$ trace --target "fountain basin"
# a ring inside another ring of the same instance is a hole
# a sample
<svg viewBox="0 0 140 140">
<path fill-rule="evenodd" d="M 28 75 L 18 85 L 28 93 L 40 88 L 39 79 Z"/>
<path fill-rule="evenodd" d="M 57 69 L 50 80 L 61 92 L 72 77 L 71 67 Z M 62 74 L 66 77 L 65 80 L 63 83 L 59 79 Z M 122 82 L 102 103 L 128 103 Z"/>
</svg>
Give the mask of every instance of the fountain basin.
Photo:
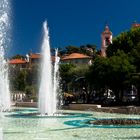
<svg viewBox="0 0 140 140">
<path fill-rule="evenodd" d="M 91 121 L 92 120 L 102 119 L 117 118 L 131 118 L 135 119 L 139 118 L 139 115 L 128 115 L 124 114 L 106 113 L 102 112 L 84 111 L 75 111 L 71 110 L 59 111 L 62 112 L 67 116 L 50 117 L 28 116 L 27 114 L 35 114 L 39 111 L 35 108 L 16 108 L 11 110 L 11 112 L 5 112 L 3 113 L 5 117 L 1 117 L 0 122 L 3 131 L 3 135 L 4 139 L 9 140 L 13 140 L 18 138 L 18 140 L 27 140 L 25 139 L 34 140 L 38 140 L 42 139 L 49 140 L 83 140 L 81 139 L 88 140 L 98 140 L 98 139 L 102 140 L 123 139 L 139 139 L 139 130 L 140 128 L 138 126 L 133 127 L 126 126 L 128 127 L 117 127 L 109 125 L 98 125 L 88 124 L 87 122 Z M 26 115 L 19 115 L 21 114 L 25 114 Z"/>
<path fill-rule="evenodd" d="M 93 118 L 93 119 L 77 120 L 63 122 L 65 123 L 63 124 L 70 125 L 78 127 L 87 127 L 102 128 L 140 128 L 140 119 L 138 118 L 117 118 L 103 119 Z"/>
<path fill-rule="evenodd" d="M 87 117 L 93 115 L 89 113 L 77 113 L 75 112 L 76 113 L 72 112 L 74 113 L 70 112 L 72 113 L 69 112 L 59 111 L 53 114 L 48 116 L 47 114 L 43 115 L 42 115 L 39 113 L 38 113 L 37 109 L 30 109 L 27 108 L 23 109 L 15 109 L 8 114 L 4 116 L 6 116 L 6 117 L 21 118 L 70 118 L 83 117 Z"/>
</svg>

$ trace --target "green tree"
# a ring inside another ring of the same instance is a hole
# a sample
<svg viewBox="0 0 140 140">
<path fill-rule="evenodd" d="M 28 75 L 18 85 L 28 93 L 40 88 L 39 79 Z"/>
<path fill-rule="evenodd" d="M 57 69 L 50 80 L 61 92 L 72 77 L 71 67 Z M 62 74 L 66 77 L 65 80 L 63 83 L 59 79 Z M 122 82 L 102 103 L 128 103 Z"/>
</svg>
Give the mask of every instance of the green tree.
<svg viewBox="0 0 140 140">
<path fill-rule="evenodd" d="M 129 81 L 130 84 L 131 75 L 135 72 L 135 66 L 130 63 L 128 55 L 126 54 L 122 51 L 118 50 L 116 54 L 116 55 L 113 56 L 109 58 L 104 58 L 100 57 L 96 59 L 95 60 L 94 64 L 90 67 L 90 70 L 87 77 L 90 83 L 91 84 L 98 90 L 100 90 L 100 92 L 104 92 L 105 89 L 108 88 L 112 89 L 115 93 L 117 97 L 117 99 L 122 96 L 122 92 L 126 85 L 125 86 L 126 81 Z"/>
<path fill-rule="evenodd" d="M 70 82 L 72 78 L 70 74 L 71 69 L 74 69 L 72 68 L 77 67 L 73 64 L 61 64 L 59 70 L 60 71 L 60 75 L 62 83 L 62 87 L 63 89 L 61 90 L 67 91 L 68 90 L 68 86 L 67 86 L 69 82 Z"/>
<path fill-rule="evenodd" d="M 120 91 L 120 96 L 119 94 L 118 97 L 119 99 L 119 96 L 122 97 L 122 91 L 126 88 L 124 87 L 130 86 L 131 82 L 131 75 L 136 72 L 135 66 L 130 63 L 128 55 L 123 52 L 118 50 L 116 56 L 113 56 L 109 58 L 109 72 L 108 74 L 109 78 L 108 76 L 109 87 L 115 91 L 117 95 Z M 125 84 L 126 82 L 127 84 L 127 85 Z"/>
<path fill-rule="evenodd" d="M 117 52 L 117 50 L 122 50 L 126 53 L 130 53 L 133 48 L 139 44 L 140 40 L 140 28 L 132 28 L 132 29 L 126 32 L 124 32 L 119 35 L 113 39 L 113 43 L 111 44 L 110 45 L 107 49 L 107 56 L 110 56 L 108 57 L 115 55 Z"/>
<path fill-rule="evenodd" d="M 9 59 L 25 59 L 25 56 L 18 54 L 14 56 Z"/>
<path fill-rule="evenodd" d="M 32 100 L 37 101 L 37 92 L 38 90 L 36 86 L 34 85 L 30 85 L 32 86 L 27 85 L 25 88 L 25 92 L 27 97 L 27 101 L 28 100 L 34 99 Z"/>
<path fill-rule="evenodd" d="M 68 54 L 75 53 L 79 53 L 80 52 L 80 48 L 75 46 L 69 46 L 65 47 L 66 49 L 66 53 Z"/>
<path fill-rule="evenodd" d="M 80 53 L 88 55 L 88 56 L 92 56 L 94 59 L 96 55 L 97 50 L 96 52 L 96 45 L 86 44 L 88 45 L 84 45 L 80 46 Z"/>
<path fill-rule="evenodd" d="M 131 62 L 136 66 L 137 70 L 137 72 L 140 72 L 140 43 L 136 46 L 134 46 L 134 47 L 131 51 L 129 55 Z"/>
<path fill-rule="evenodd" d="M 27 83 L 26 82 L 26 78 L 27 74 L 26 70 L 20 70 L 19 72 L 18 70 L 17 76 L 16 74 L 13 82 L 13 85 L 15 90 L 24 91 L 25 91 L 25 88 Z"/>
</svg>

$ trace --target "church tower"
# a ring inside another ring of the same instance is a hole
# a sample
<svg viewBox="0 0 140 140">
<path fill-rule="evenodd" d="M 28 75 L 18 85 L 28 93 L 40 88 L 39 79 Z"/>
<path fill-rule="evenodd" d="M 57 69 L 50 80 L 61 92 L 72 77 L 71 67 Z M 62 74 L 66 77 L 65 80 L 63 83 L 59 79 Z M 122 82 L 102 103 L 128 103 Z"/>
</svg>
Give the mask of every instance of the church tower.
<svg viewBox="0 0 140 140">
<path fill-rule="evenodd" d="M 106 55 L 106 50 L 108 46 L 112 43 L 112 33 L 109 28 L 110 27 L 106 25 L 104 30 L 101 35 L 102 42 L 101 51 L 101 56 L 105 57 Z"/>
</svg>

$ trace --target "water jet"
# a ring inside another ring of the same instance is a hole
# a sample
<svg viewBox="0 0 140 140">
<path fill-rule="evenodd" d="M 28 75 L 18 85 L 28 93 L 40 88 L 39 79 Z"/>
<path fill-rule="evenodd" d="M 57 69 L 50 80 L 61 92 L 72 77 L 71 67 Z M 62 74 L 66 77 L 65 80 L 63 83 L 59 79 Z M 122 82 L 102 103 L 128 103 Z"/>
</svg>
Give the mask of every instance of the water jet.
<svg viewBox="0 0 140 140">
<path fill-rule="evenodd" d="M 58 74 L 59 64 L 58 49 L 56 49 L 55 57 L 55 61 L 54 66 L 52 66 L 52 62 L 50 48 L 49 36 L 49 32 L 47 27 L 47 23 L 46 20 L 43 24 L 44 38 L 43 37 L 42 49 L 42 53 L 41 70 L 41 78 L 39 90 L 39 99 L 38 104 L 39 112 L 42 116 L 43 115 L 47 114 L 49 116 L 53 116 L 53 114 L 55 114 L 57 110 L 57 90 L 59 85 L 58 81 L 59 77 Z"/>
</svg>

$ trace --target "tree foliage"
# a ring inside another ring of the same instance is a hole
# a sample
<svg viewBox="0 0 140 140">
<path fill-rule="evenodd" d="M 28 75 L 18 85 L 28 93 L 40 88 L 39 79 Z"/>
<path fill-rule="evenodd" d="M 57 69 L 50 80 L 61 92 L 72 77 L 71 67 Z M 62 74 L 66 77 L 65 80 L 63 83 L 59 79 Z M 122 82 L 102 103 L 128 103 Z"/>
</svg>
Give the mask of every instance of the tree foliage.
<svg viewBox="0 0 140 140">
<path fill-rule="evenodd" d="M 133 49 L 133 48 L 139 44 L 140 42 L 140 28 L 132 28 L 132 29 L 126 32 L 123 32 L 119 35 L 113 39 L 113 43 L 111 44 L 110 45 L 107 49 L 107 56 L 109 57 L 115 55 L 117 52 L 117 50 L 122 50 L 126 53 L 130 53 Z"/>
<path fill-rule="evenodd" d="M 75 53 L 81 53 L 86 55 L 91 56 L 94 58 L 95 58 L 97 53 L 96 49 L 96 45 L 88 44 L 86 45 L 81 45 L 80 47 L 74 46 L 67 46 L 63 49 L 61 48 L 59 52 L 60 54 L 61 55 Z"/>
<path fill-rule="evenodd" d="M 25 59 L 25 56 L 18 54 L 12 57 L 10 58 L 13 59 Z"/>
<path fill-rule="evenodd" d="M 109 58 L 105 58 L 99 57 L 95 59 L 94 63 L 90 68 L 89 74 L 87 76 L 88 79 L 91 84 L 97 89 L 104 89 L 109 88 L 113 90 L 114 92 L 118 94 L 120 91 L 120 90 L 124 89 L 126 81 L 130 81 L 129 82 L 129 83 L 127 82 L 127 86 L 129 86 L 131 82 L 131 74 L 136 72 L 135 70 L 135 66 L 130 63 L 128 55 L 126 54 L 122 51 L 118 50 L 116 54 L 116 55 L 113 56 Z"/>
</svg>

